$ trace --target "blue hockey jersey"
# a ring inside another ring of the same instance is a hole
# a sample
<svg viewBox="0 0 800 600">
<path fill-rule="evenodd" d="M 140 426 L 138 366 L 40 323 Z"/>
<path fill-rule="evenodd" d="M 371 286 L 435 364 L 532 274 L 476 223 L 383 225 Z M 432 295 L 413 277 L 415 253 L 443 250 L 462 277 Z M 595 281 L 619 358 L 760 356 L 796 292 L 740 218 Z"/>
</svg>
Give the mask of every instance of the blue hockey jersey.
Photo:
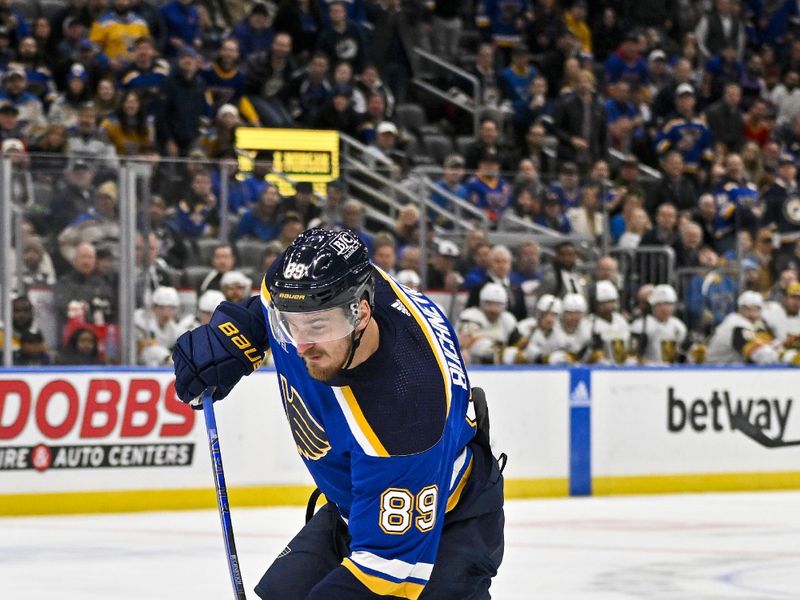
<svg viewBox="0 0 800 600">
<path fill-rule="evenodd" d="M 337 598 L 367 598 L 373 594 L 417 599 L 429 579 L 437 553 L 445 514 L 457 505 L 472 470 L 472 451 L 468 444 L 476 434 L 475 423 L 467 417 L 470 387 L 454 331 L 437 307 L 426 297 L 399 284 L 375 266 L 376 289 L 373 317 L 380 328 L 379 348 L 365 362 L 342 372 L 327 384 L 311 378 L 293 346 L 277 342 L 270 333 L 270 342 L 284 407 L 298 452 L 320 490 L 335 504 L 349 528 L 351 553 L 320 585 L 335 581 Z M 262 285 L 262 301 L 265 312 L 270 299 L 266 285 Z M 353 589 L 342 596 L 343 580 Z"/>
</svg>

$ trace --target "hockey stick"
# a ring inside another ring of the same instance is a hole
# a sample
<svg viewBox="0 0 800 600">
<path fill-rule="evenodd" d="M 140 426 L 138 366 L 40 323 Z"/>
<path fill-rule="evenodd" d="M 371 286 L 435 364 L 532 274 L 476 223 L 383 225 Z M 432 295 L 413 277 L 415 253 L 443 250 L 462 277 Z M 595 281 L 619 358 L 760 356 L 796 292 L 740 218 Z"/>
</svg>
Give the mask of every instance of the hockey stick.
<svg viewBox="0 0 800 600">
<path fill-rule="evenodd" d="M 750 422 L 740 410 L 733 415 L 732 425 L 748 437 L 760 445 L 767 448 L 774 448 L 794 446 L 800 445 L 800 440 L 786 441 L 779 439 L 771 438 L 764 433 L 762 429 Z"/>
<path fill-rule="evenodd" d="M 202 404 L 208 438 L 215 483 L 218 508 L 223 534 L 225 548 L 231 580 L 236 600 L 246 600 L 245 594 L 235 542 L 225 480 L 212 396 L 214 390 L 210 389 L 204 392 L 202 396 Z"/>
</svg>

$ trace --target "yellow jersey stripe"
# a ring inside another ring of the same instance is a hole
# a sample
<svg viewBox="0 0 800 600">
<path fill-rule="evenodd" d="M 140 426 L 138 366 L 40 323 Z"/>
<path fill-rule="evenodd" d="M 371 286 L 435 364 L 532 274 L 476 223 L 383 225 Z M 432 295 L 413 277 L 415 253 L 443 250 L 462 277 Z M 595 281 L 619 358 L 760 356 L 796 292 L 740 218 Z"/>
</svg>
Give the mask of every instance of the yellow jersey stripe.
<svg viewBox="0 0 800 600">
<path fill-rule="evenodd" d="M 376 576 L 363 572 L 351 559 L 345 558 L 342 563 L 359 581 L 373 593 L 383 596 L 391 596 L 398 597 L 410 600 L 417 600 L 425 587 L 421 584 L 410 582 L 404 582 L 398 583 L 380 578 Z"/>
<path fill-rule="evenodd" d="M 342 394 L 354 418 L 357 425 L 370 445 L 371 445 L 376 455 L 382 457 L 389 457 L 388 453 L 367 421 L 350 387 L 346 386 L 341 388 Z"/>
<path fill-rule="evenodd" d="M 441 372 L 446 396 L 446 416 L 449 416 L 449 412 L 451 400 L 451 389 L 449 377 L 449 371 L 446 367 L 441 355 L 441 350 L 438 345 L 434 340 L 428 324 L 416 306 L 400 288 L 394 280 L 379 268 L 376 269 L 392 288 L 398 298 L 413 316 L 428 341 Z"/>
<path fill-rule="evenodd" d="M 470 457 L 469 464 L 463 474 L 461 479 L 448 500 L 446 508 L 446 512 L 448 512 L 454 508 L 458 504 L 461 495 L 471 474 L 474 459 L 474 455 Z"/>
<path fill-rule="evenodd" d="M 261 287 L 261 295 L 262 301 L 268 304 L 271 300 L 271 296 L 266 285 L 266 274 L 262 280 Z"/>
</svg>

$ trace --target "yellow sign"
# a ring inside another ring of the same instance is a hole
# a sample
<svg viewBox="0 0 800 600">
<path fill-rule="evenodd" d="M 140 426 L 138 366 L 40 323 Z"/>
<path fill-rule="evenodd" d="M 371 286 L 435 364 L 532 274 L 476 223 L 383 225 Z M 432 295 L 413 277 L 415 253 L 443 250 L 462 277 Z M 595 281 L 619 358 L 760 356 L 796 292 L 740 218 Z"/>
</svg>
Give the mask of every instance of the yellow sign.
<svg viewBox="0 0 800 600">
<path fill-rule="evenodd" d="M 324 196 L 326 183 L 339 177 L 339 136 L 337 131 L 320 130 L 254 128 L 241 127 L 236 130 L 236 147 L 239 151 L 239 167 L 242 172 L 251 172 L 257 151 L 265 150 L 273 152 L 273 165 L 272 172 L 266 176 L 267 180 L 278 188 L 282 195 L 294 195 L 294 189 L 291 182 L 311 182 L 316 193 Z"/>
</svg>

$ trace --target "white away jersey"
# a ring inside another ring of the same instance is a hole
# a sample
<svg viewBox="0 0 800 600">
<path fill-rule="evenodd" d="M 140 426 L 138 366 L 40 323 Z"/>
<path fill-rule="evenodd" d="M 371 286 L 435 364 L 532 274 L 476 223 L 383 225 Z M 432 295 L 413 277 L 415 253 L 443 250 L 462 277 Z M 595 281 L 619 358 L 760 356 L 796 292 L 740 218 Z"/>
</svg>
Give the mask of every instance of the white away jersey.
<svg viewBox="0 0 800 600">
<path fill-rule="evenodd" d="M 623 316 L 619 312 L 614 312 L 610 322 L 593 314 L 589 316 L 592 338 L 593 360 L 605 364 L 625 364 L 629 345 L 630 329 L 629 325 Z"/>
<path fill-rule="evenodd" d="M 646 315 L 645 317 L 636 319 L 631 326 L 631 346 L 632 354 L 639 356 L 644 364 L 675 364 L 678 360 L 681 347 L 687 337 L 687 329 L 683 322 L 675 317 L 671 317 L 665 322 L 660 321 L 652 315 Z"/>
</svg>

